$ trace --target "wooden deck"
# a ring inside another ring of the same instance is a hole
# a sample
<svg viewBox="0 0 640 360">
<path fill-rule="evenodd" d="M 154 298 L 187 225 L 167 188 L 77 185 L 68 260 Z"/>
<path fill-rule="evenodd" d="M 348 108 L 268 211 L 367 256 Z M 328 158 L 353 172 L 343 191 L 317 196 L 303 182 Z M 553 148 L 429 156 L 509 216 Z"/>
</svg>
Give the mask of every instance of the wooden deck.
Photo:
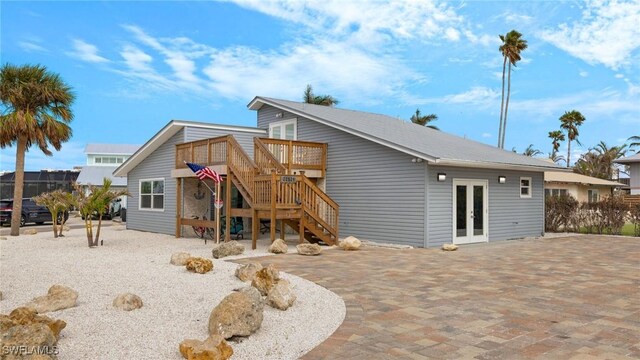
<svg viewBox="0 0 640 360">
<path fill-rule="evenodd" d="M 253 160 L 238 143 L 232 135 L 219 137 L 176 145 L 176 169 L 186 169 L 186 162 L 193 162 L 201 165 L 212 166 L 226 165 L 226 193 L 222 196 L 225 200 L 226 228 L 230 229 L 230 220 L 232 216 L 242 216 L 251 217 L 253 225 L 252 233 L 254 249 L 256 245 L 260 220 L 268 218 L 273 225 L 280 219 L 282 235 L 286 224 L 299 233 L 300 242 L 306 240 L 320 240 L 330 245 L 338 241 L 338 228 L 339 206 L 306 175 L 306 171 L 314 171 L 324 177 L 326 170 L 327 144 L 320 143 L 258 138 L 254 138 L 254 155 Z M 181 213 L 182 203 L 182 178 L 177 177 L 177 190 L 178 202 L 176 218 L 176 237 L 181 237 L 181 226 L 194 224 L 193 220 L 183 218 Z M 236 187 L 251 209 L 234 209 L 231 205 L 231 186 Z M 277 226 L 270 226 L 271 241 L 275 240 Z M 225 233 L 225 241 L 230 241 L 230 232 Z"/>
</svg>

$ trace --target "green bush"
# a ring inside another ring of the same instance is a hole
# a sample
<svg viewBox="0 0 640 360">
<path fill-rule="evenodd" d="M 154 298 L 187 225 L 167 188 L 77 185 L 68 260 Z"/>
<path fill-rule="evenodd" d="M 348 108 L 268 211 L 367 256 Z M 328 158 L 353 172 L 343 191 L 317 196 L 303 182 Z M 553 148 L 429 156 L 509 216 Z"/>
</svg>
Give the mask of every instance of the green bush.
<svg viewBox="0 0 640 360">
<path fill-rule="evenodd" d="M 630 213 L 630 220 L 631 222 L 634 226 L 634 236 L 640 237 L 640 204 L 636 204 L 631 206 Z"/>
<path fill-rule="evenodd" d="M 568 231 L 572 225 L 572 220 L 575 216 L 576 211 L 578 207 L 578 201 L 571 196 L 572 195 L 565 194 L 558 196 L 550 196 L 545 199 L 545 206 L 546 210 L 545 217 L 545 231 L 554 232 L 560 231 L 562 229 Z"/>
<path fill-rule="evenodd" d="M 566 231 L 585 232 L 590 234 L 594 233 L 599 234 L 609 234 L 620 235 L 630 210 L 631 219 L 634 224 L 635 235 L 640 237 L 640 205 L 631 209 L 625 204 L 620 196 L 613 196 L 607 197 L 598 202 L 592 203 L 578 203 L 574 198 L 569 195 L 547 197 L 545 200 L 545 230 L 549 232 Z"/>
</svg>

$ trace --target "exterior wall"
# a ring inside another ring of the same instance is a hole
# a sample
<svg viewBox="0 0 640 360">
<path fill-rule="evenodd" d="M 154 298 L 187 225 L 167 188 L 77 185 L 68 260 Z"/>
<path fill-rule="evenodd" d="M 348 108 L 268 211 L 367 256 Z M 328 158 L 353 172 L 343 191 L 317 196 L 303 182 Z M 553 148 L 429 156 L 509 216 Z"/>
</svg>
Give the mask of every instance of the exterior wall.
<svg viewBox="0 0 640 360">
<path fill-rule="evenodd" d="M 634 164 L 630 164 L 630 187 L 631 191 L 630 194 L 633 195 L 640 195 L 640 163 L 632 163 Z"/>
<path fill-rule="evenodd" d="M 132 155 L 124 155 L 102 154 L 88 154 L 87 157 L 87 165 L 94 166 L 118 166 L 120 165 L 130 157 Z M 95 160 L 96 157 L 111 157 L 122 158 L 123 162 L 117 163 L 96 163 Z"/>
<path fill-rule="evenodd" d="M 612 187 L 603 185 L 589 185 L 561 183 L 551 182 L 545 182 L 545 189 L 566 189 L 568 193 L 578 201 L 581 202 L 588 202 L 588 190 L 598 190 L 600 198 L 606 197 L 612 195 Z"/>
<path fill-rule="evenodd" d="M 327 193 L 340 205 L 340 237 L 351 236 L 378 242 L 423 246 L 425 210 L 425 163 L 411 163 L 411 156 L 298 116 L 297 131 L 298 140 L 324 142 L 328 143 L 327 174 L 324 185 Z M 258 112 L 258 126 L 267 130 L 270 122 L 285 120 L 296 117 L 285 112 L 283 118 L 276 118 L 275 114 L 282 111 L 265 105 Z"/>
<path fill-rule="evenodd" d="M 528 236 L 540 236 L 544 231 L 544 176 L 542 172 L 526 172 L 488 169 L 428 166 L 428 217 L 427 226 L 429 230 L 427 240 L 429 246 L 440 246 L 445 243 L 451 243 L 453 238 L 453 179 L 471 179 L 488 180 L 489 241 L 494 241 L 521 238 Z M 519 177 L 532 177 L 532 198 L 520 198 Z M 442 182 L 437 181 L 437 173 L 446 173 L 446 181 Z M 506 176 L 506 184 L 498 184 L 498 176 Z"/>
</svg>

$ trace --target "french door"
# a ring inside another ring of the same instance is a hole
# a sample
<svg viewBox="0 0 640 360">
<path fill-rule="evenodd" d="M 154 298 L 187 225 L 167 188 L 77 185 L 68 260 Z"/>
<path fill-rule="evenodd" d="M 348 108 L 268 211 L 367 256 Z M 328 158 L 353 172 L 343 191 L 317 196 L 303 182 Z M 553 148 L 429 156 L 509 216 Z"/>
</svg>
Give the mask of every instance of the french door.
<svg viewBox="0 0 640 360">
<path fill-rule="evenodd" d="M 488 190 L 488 181 L 484 180 L 478 180 L 454 179 L 453 182 L 453 244 L 464 244 L 488 241 Z"/>
</svg>

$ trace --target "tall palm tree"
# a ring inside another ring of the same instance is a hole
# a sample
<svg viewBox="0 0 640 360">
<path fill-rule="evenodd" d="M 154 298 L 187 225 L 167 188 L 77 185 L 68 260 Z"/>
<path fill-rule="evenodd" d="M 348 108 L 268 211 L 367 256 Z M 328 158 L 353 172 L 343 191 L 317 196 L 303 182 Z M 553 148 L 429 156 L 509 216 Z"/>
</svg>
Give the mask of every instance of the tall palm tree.
<svg viewBox="0 0 640 360">
<path fill-rule="evenodd" d="M 563 156 L 556 153 L 550 153 L 549 155 L 549 159 L 555 163 L 558 164 L 562 161 L 566 161 L 567 160 Z"/>
<path fill-rule="evenodd" d="M 562 132 L 561 130 L 554 130 L 556 131 L 551 131 L 548 133 L 548 137 L 553 140 L 552 141 L 552 157 L 556 155 L 560 147 L 560 143 L 565 140 L 565 136 Z"/>
<path fill-rule="evenodd" d="M 311 104 L 327 106 L 336 106 L 340 101 L 330 95 L 314 95 L 311 85 L 307 85 L 303 94 L 303 102 Z"/>
<path fill-rule="evenodd" d="M 571 167 L 570 166 L 571 154 L 571 142 L 575 140 L 579 145 L 580 143 L 577 139 L 579 135 L 579 131 L 578 129 L 583 123 L 586 119 L 580 112 L 575 110 L 570 110 L 572 111 L 565 112 L 559 119 L 561 123 L 560 127 L 565 130 L 566 130 L 568 142 L 567 161 L 567 168 Z"/>
<path fill-rule="evenodd" d="M 48 71 L 44 65 L 30 65 L 18 66 L 6 64 L 0 68 L 0 102 L 3 108 L 0 117 L 0 148 L 16 146 L 15 180 L 14 199 L 11 223 L 11 236 L 19 236 L 19 229 L 24 182 L 24 166 L 25 152 L 33 145 L 37 145 L 45 155 L 52 156 L 49 145 L 57 150 L 61 149 L 63 143 L 69 140 L 73 134 L 69 124 L 73 118 L 71 107 L 75 98 L 71 87 L 62 80 L 59 75 Z"/>
<path fill-rule="evenodd" d="M 417 109 L 415 113 L 411 116 L 410 120 L 414 123 L 420 125 L 425 126 L 432 129 L 439 130 L 438 126 L 433 125 L 429 125 L 430 122 L 435 121 L 438 119 L 437 115 L 435 114 L 422 115 L 419 109 Z"/>
<path fill-rule="evenodd" d="M 526 156 L 533 157 L 541 154 L 543 153 L 539 150 L 534 148 L 533 145 L 534 144 L 530 144 L 524 151 L 522 154 Z"/>
<path fill-rule="evenodd" d="M 639 147 L 639 149 L 636 150 L 636 153 L 640 153 L 640 140 L 640 136 L 632 136 L 627 139 L 632 142 L 629 145 L 629 149 Z"/>
<path fill-rule="evenodd" d="M 515 30 L 513 30 L 505 35 L 499 35 L 500 38 L 503 44 L 499 47 L 499 51 L 503 54 L 504 59 L 503 64 L 502 89 L 501 114 L 500 119 L 499 141 L 498 146 L 500 148 L 504 148 L 509 101 L 510 97 L 511 75 L 512 66 L 516 67 L 516 63 L 522 59 L 520 55 L 528 46 L 526 40 L 522 39 L 522 34 Z M 505 103 L 504 99 L 504 82 L 505 66 L 508 59 L 508 79 L 507 98 Z"/>
</svg>

